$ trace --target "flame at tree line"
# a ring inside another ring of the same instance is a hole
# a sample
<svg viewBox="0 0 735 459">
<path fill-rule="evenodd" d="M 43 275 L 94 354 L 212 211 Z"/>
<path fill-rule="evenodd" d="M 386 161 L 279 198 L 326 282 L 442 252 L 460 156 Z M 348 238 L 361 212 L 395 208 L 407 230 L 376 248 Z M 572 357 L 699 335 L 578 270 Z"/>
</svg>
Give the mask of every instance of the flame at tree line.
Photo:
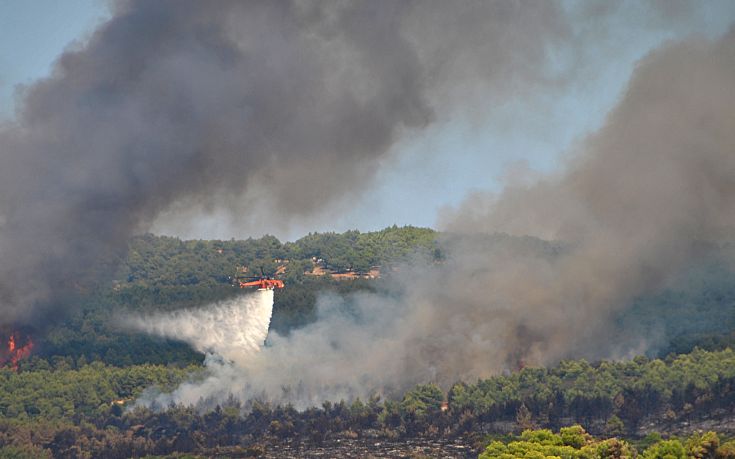
<svg viewBox="0 0 735 459">
<path fill-rule="evenodd" d="M 34 344 L 29 334 L 18 330 L 14 330 L 7 334 L 7 339 L 2 341 L 6 344 L 3 348 L 0 348 L 0 366 L 8 366 L 14 371 L 18 370 L 19 361 L 30 356 L 34 346 Z"/>
</svg>

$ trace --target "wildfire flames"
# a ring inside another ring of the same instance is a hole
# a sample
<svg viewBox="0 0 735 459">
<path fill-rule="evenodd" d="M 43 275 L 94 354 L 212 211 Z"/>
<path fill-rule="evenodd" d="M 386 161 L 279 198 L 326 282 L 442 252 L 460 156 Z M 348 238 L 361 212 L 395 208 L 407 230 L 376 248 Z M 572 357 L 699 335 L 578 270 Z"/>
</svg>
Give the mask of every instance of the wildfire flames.
<svg viewBox="0 0 735 459">
<path fill-rule="evenodd" d="M 18 367 L 19 361 L 30 356 L 34 344 L 29 335 L 23 333 L 19 331 L 13 331 L 9 333 L 5 348 L 0 349 L 0 366 L 9 366 L 13 371 L 17 371 Z"/>
</svg>

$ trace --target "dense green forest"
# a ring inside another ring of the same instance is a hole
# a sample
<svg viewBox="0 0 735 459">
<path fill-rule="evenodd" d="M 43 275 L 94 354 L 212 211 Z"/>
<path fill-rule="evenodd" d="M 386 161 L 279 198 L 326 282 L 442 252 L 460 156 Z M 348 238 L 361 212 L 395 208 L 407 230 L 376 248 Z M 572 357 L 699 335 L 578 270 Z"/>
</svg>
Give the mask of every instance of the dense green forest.
<svg viewBox="0 0 735 459">
<path fill-rule="evenodd" d="M 638 444 L 641 449 L 640 456 L 637 448 L 624 440 L 614 437 L 601 440 L 593 437 L 586 432 L 582 426 L 576 425 L 560 429 L 558 435 L 547 429 L 539 430 L 526 430 L 520 436 L 504 441 L 492 441 L 480 455 L 478 459 L 515 459 L 559 458 L 572 459 L 624 458 L 633 458 L 638 455 L 643 459 L 680 459 L 695 458 L 699 459 L 712 458 L 735 458 L 735 441 L 722 441 L 715 432 L 698 433 L 682 439 L 674 438 L 664 440 L 658 435 L 651 435 Z"/>
<path fill-rule="evenodd" d="M 37 332 L 36 355 L 46 358 L 57 356 L 72 360 L 100 361 L 119 366 L 134 364 L 190 364 L 200 362 L 202 357 L 183 344 L 130 333 L 115 326 L 118 315 L 130 311 L 170 309 L 195 306 L 240 294 L 232 284 L 232 277 L 241 273 L 241 267 L 247 268 L 247 273 L 273 275 L 281 266 L 280 276 L 289 287 L 276 292 L 271 329 L 281 335 L 309 323 L 316 318 L 315 306 L 319 293 L 332 291 L 344 295 L 358 291 L 383 291 L 395 265 L 413 259 L 441 261 L 446 240 L 453 238 L 430 229 L 394 226 L 377 232 L 315 233 L 293 242 L 282 243 L 272 236 L 238 241 L 184 241 L 170 237 L 143 235 L 132 239 L 128 252 L 114 273 L 102 273 L 96 286 L 79 294 L 64 316 L 56 318 Z M 735 273 L 725 260 L 732 259 L 731 246 L 711 250 L 712 254 L 660 292 L 637 299 L 630 307 L 610 320 L 628 337 L 646 337 L 651 357 L 687 352 L 697 346 L 709 349 L 719 349 L 735 343 Z M 518 238 L 500 234 L 473 241 L 478 244 L 512 245 L 515 250 L 526 250 L 551 256 L 565 249 L 556 244 L 529 237 Z M 381 278 L 375 279 L 336 280 L 327 275 L 307 275 L 315 266 L 336 272 L 350 271 L 361 274 L 371 267 L 380 267 Z"/>
<path fill-rule="evenodd" d="M 618 433 L 634 431 L 645 416 L 656 415 L 671 421 L 687 416 L 695 410 L 711 411 L 735 405 L 735 354 L 730 348 L 716 353 L 695 349 L 692 353 L 651 360 L 640 356 L 630 361 L 589 363 L 585 361 L 564 361 L 552 369 L 528 368 L 509 376 L 492 378 L 473 384 L 459 383 L 451 389 L 448 396 L 451 403 L 457 410 L 470 412 L 476 420 L 514 420 L 520 411 L 526 411 L 527 422 L 559 427 L 572 418 L 599 432 Z"/>
<path fill-rule="evenodd" d="M 209 455 L 215 450 L 241 454 L 262 452 L 270 444 L 288 439 L 318 444 L 332 437 L 374 435 L 392 438 L 431 436 L 469 436 L 482 446 L 489 441 L 481 432 L 494 432 L 493 423 L 508 423 L 511 433 L 528 428 L 558 428 L 578 422 L 594 434 L 619 437 L 636 436 L 639 422 L 652 415 L 672 425 L 684 420 L 693 421 L 704 416 L 731 414 L 735 408 L 735 352 L 729 349 L 716 352 L 700 350 L 662 360 L 638 358 L 628 362 L 602 362 L 568 361 L 550 369 L 528 369 L 506 376 L 498 376 L 472 384 L 458 383 L 447 392 L 432 384 L 418 385 L 399 400 L 382 400 L 378 397 L 363 401 L 328 403 L 300 412 L 289 406 L 277 406 L 255 400 L 244 406 L 234 399 L 213 411 L 203 412 L 193 407 L 175 406 L 161 413 L 134 407 L 132 400 L 153 383 L 167 389 L 184 379 L 191 370 L 153 365 L 135 365 L 120 369 L 96 362 L 71 368 L 64 362 L 14 372 L 8 369 L 0 371 L 0 457 L 124 457 L 185 452 Z M 493 442 L 483 457 L 501 457 L 519 445 Z M 570 430 L 561 431 L 562 443 L 549 433 L 544 433 L 554 447 L 568 446 Z M 582 446 L 614 445 L 586 441 L 573 444 L 582 450 L 569 457 L 621 457 L 625 456 L 583 456 Z M 524 434 L 520 441 L 535 442 L 538 434 Z"/>
<path fill-rule="evenodd" d="M 418 256 L 439 257 L 436 232 L 431 229 L 393 226 L 377 232 L 312 233 L 294 242 L 282 243 L 272 235 L 256 239 L 221 241 L 187 241 L 165 236 L 142 235 L 131 240 L 128 253 L 113 276 L 102 272 L 98 284 L 89 291 L 80 292 L 72 306 L 66 308 L 69 313 L 39 330 L 36 355 L 47 358 L 58 356 L 73 360 L 83 357 L 87 361 L 101 361 L 114 365 L 179 363 L 184 365 L 202 361 L 202 357 L 183 344 L 129 333 L 116 327 L 117 315 L 132 311 L 166 310 L 200 305 L 242 293 L 233 286 L 232 278 L 237 275 L 275 275 L 279 265 L 282 271 L 279 275 L 289 287 L 276 292 L 271 329 L 282 334 L 313 321 L 318 293 L 331 291 L 341 294 L 382 288 L 382 280 L 358 277 L 348 281 L 335 280 L 328 275 L 317 276 L 304 274 L 318 266 L 328 273 L 349 271 L 363 273 L 375 266 L 388 275 L 392 266 Z"/>
</svg>

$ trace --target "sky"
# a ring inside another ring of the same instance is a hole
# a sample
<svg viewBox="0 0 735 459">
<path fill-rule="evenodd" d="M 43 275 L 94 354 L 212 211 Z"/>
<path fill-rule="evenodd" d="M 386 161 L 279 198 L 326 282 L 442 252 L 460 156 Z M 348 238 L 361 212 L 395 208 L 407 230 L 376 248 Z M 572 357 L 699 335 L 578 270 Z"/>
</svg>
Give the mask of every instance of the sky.
<svg viewBox="0 0 735 459">
<path fill-rule="evenodd" d="M 80 41 L 108 16 L 108 11 L 105 3 L 93 0 L 35 0 L 31 1 L 13 0 L 0 0 L 0 120 L 12 117 L 14 106 L 14 94 L 16 86 L 30 83 L 49 74 L 52 69 L 53 62 L 64 49 L 76 41 Z"/>
<path fill-rule="evenodd" d="M 185 220 L 164 218 L 153 224 L 152 231 L 187 238 L 244 238 L 269 233 L 284 239 L 295 239 L 311 231 L 373 230 L 395 224 L 436 227 L 443 210 L 459 205 L 468 194 L 476 191 L 497 192 L 509 181 L 536 174 L 549 174 L 563 167 L 564 159 L 582 139 L 602 124 L 607 113 L 619 100 L 638 60 L 665 42 L 696 34 L 714 37 L 721 35 L 735 18 L 735 2 L 708 2 L 688 17 L 664 27 L 632 21 L 629 10 L 607 32 L 605 59 L 591 59 L 595 69 L 581 68 L 578 83 L 553 93 L 532 93 L 522 100 L 512 100 L 487 108 L 487 114 L 479 118 L 456 113 L 402 139 L 382 161 L 377 175 L 371 184 L 342 206 L 339 212 L 317 213 L 286 226 L 277 224 L 254 213 L 250 218 L 234 220 L 224 212 L 214 211 L 187 216 Z M 65 48 L 81 44 L 93 29 L 109 16 L 107 2 L 92 0 L 0 0 L 0 119 L 12 122 L 16 90 L 50 74 L 55 60 Z M 262 198 L 255 189 L 242 199 Z M 626 5 L 635 10 L 636 1 Z"/>
</svg>

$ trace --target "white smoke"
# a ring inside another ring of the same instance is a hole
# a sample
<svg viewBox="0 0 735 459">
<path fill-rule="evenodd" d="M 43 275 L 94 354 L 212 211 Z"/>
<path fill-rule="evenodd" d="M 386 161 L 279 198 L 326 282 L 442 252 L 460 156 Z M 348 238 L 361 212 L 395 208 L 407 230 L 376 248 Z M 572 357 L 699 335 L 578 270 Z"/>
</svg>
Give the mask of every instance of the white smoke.
<svg viewBox="0 0 735 459">
<path fill-rule="evenodd" d="M 245 402 L 252 399 L 262 399 L 282 403 L 290 403 L 298 409 L 319 405 L 326 400 L 351 400 L 357 397 L 365 399 L 372 395 L 399 393 L 424 378 L 430 379 L 434 370 L 428 364 L 418 380 L 415 368 L 407 368 L 406 356 L 414 350 L 402 338 L 409 325 L 401 310 L 415 319 L 419 304 L 406 299 L 376 294 L 357 294 L 346 297 L 323 294 L 318 298 L 316 322 L 294 331 L 288 336 L 271 333 L 268 346 L 262 346 L 268 332 L 268 324 L 273 303 L 273 291 L 260 291 L 252 297 L 197 309 L 151 315 L 128 320 L 129 326 L 150 334 L 184 341 L 207 355 L 204 362 L 207 371 L 196 374 L 169 394 L 151 387 L 137 400 L 136 405 L 160 410 L 176 404 L 193 405 L 206 409 L 233 397 Z"/>
<path fill-rule="evenodd" d="M 201 308 L 194 308 L 130 318 L 126 322 L 129 327 L 152 335 L 184 341 L 195 349 L 208 355 L 219 357 L 238 365 L 243 365 L 261 349 L 267 336 L 273 308 L 273 290 L 259 290 L 251 295 L 243 295 L 231 300 L 220 302 Z"/>
</svg>

